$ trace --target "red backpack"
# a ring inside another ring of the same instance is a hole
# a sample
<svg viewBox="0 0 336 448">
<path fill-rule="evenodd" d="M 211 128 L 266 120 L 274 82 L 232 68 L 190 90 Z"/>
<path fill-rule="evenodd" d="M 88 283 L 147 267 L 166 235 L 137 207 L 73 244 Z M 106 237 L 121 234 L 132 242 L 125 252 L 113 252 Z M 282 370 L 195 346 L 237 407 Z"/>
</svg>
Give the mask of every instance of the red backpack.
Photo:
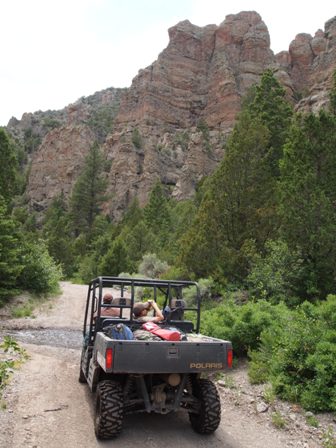
<svg viewBox="0 0 336 448">
<path fill-rule="evenodd" d="M 156 324 L 152 322 L 147 322 L 142 325 L 142 328 L 159 337 L 164 340 L 171 341 L 179 341 L 181 340 L 181 336 L 180 332 L 176 329 L 170 328 L 161 328 Z"/>
</svg>

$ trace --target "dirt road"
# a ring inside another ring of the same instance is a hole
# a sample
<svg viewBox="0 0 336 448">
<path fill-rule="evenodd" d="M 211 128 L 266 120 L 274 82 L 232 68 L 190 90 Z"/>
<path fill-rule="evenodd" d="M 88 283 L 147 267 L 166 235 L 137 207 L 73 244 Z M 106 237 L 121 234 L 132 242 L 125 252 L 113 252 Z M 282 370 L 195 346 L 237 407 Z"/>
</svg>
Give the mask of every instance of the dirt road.
<svg viewBox="0 0 336 448">
<path fill-rule="evenodd" d="M 91 448 L 98 447 L 131 448 L 137 446 L 175 448 L 201 448 L 209 446 L 216 448 L 282 448 L 289 447 L 316 448 L 321 446 L 321 434 L 303 426 L 301 413 L 295 414 L 284 430 L 275 429 L 270 420 L 270 409 L 261 412 L 257 410 L 257 405 L 260 401 L 260 389 L 250 389 L 246 377 L 246 369 L 241 368 L 226 377 L 227 387 L 219 387 L 222 398 L 222 420 L 220 428 L 212 436 L 199 436 L 191 430 L 187 415 L 180 413 L 165 416 L 141 414 L 126 417 L 122 434 L 118 439 L 99 443 L 95 437 L 93 426 L 93 398 L 87 386 L 78 383 L 81 335 L 80 331 L 86 297 L 86 287 L 62 282 L 62 295 L 53 299 L 53 307 L 43 307 L 35 318 L 13 319 L 2 323 L 2 334 L 14 334 L 28 352 L 31 358 L 14 374 L 12 382 L 6 389 L 4 397 L 7 403 L 7 408 L 0 412 L 0 448 Z"/>
</svg>

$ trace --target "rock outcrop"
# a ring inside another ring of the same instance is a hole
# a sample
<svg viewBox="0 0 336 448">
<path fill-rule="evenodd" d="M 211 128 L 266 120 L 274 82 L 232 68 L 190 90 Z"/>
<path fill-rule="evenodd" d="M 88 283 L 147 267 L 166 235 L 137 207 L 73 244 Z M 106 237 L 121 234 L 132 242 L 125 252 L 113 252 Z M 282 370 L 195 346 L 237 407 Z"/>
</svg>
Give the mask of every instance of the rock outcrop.
<svg viewBox="0 0 336 448">
<path fill-rule="evenodd" d="M 21 144 L 26 147 L 31 165 L 27 189 L 27 194 L 30 199 L 31 206 L 38 211 L 42 211 L 47 208 L 53 198 L 64 192 L 66 198 L 71 192 L 73 186 L 82 168 L 90 147 L 96 142 L 103 144 L 108 134 L 113 128 L 115 116 L 119 109 L 120 97 L 124 90 L 111 88 L 87 97 L 83 97 L 75 103 L 71 104 L 61 111 L 38 112 L 34 114 L 24 114 L 21 121 L 12 118 L 8 125 L 8 129 Z M 31 148 L 31 142 L 38 142 L 38 149 Z"/>
<path fill-rule="evenodd" d="M 44 138 L 38 151 L 33 155 L 31 168 L 27 190 L 27 194 L 31 199 L 33 207 L 38 211 L 45 209 L 53 198 L 62 192 L 67 196 L 70 194 L 72 186 L 79 174 L 85 158 L 91 146 L 95 141 L 95 135 L 87 126 L 81 125 L 76 126 L 66 126 L 55 129 L 49 132 Z"/>
<path fill-rule="evenodd" d="M 118 130 L 107 139 L 104 147 L 107 155 L 112 160 L 109 190 L 111 200 L 107 208 L 109 214 L 117 219 L 133 197 L 138 197 L 140 204 L 144 204 L 153 185 L 158 178 L 170 187 L 171 194 L 178 199 L 192 197 L 198 182 L 213 171 L 223 155 L 223 146 L 240 109 L 241 98 L 267 68 L 274 67 L 288 90 L 292 91 L 291 81 L 287 73 L 277 66 L 270 45 L 269 33 L 259 14 L 252 12 L 243 12 L 236 15 L 231 15 L 219 26 L 211 25 L 201 28 L 193 25 L 188 21 L 181 22 L 169 29 L 169 45 L 152 65 L 141 71 L 134 79 L 130 88 L 122 97 L 116 124 Z M 136 149 L 132 142 L 132 134 L 135 127 L 142 137 L 143 147 Z M 181 145 L 182 134 L 185 139 Z"/>
<path fill-rule="evenodd" d="M 107 159 L 111 161 L 108 190 L 110 199 L 105 205 L 105 212 L 117 220 L 133 198 L 138 197 L 141 204 L 145 204 L 153 184 L 159 179 L 165 184 L 173 196 L 179 199 L 191 197 L 198 182 L 211 173 L 222 158 L 226 139 L 233 126 L 241 104 L 241 99 L 266 69 L 271 68 L 288 93 L 288 97 L 302 110 L 316 110 L 326 104 L 333 71 L 336 65 L 336 17 L 326 22 L 325 31 L 318 30 L 314 37 L 307 34 L 298 34 L 287 51 L 274 55 L 270 47 L 270 37 L 266 26 L 257 12 L 242 12 L 235 15 L 230 15 L 218 26 L 197 27 L 188 21 L 181 22 L 169 29 L 169 43 L 153 64 L 139 72 L 128 89 L 109 89 L 78 101 L 62 111 L 24 115 L 21 121 L 12 118 L 8 126 L 13 135 L 24 143 L 29 130 L 40 139 L 38 150 L 32 149 L 32 166 L 27 191 L 32 205 L 39 210 L 45 208 L 53 197 L 61 192 L 69 195 L 89 149 L 95 140 L 101 144 Z"/>
<path fill-rule="evenodd" d="M 266 26 L 257 12 L 243 12 L 239 14 L 228 16 L 220 26 L 211 25 L 201 28 L 193 25 L 188 21 L 181 22 L 169 29 L 170 43 L 153 64 L 140 72 L 133 80 L 132 85 L 123 98 L 117 120 L 120 123 L 145 122 L 157 125 L 158 123 L 186 128 L 196 125 L 201 118 L 205 119 L 210 127 L 219 127 L 226 130 L 231 127 L 240 108 L 240 99 L 251 85 L 258 81 L 261 73 L 267 68 L 273 66 L 275 61 L 273 53 L 270 49 L 270 37 Z M 290 78 L 286 80 L 290 85 Z"/>
</svg>

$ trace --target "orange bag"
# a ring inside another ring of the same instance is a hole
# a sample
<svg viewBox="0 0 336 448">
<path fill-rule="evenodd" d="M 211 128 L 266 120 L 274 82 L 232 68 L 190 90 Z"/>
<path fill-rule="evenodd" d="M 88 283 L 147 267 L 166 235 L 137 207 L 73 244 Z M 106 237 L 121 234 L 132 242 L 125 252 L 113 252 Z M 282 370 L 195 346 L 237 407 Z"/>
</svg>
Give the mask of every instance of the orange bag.
<svg viewBox="0 0 336 448">
<path fill-rule="evenodd" d="M 142 325 L 142 328 L 148 331 L 164 340 L 171 341 L 179 341 L 181 340 L 181 336 L 180 332 L 176 329 L 170 328 L 162 328 L 160 327 L 156 324 L 152 322 L 147 322 Z"/>
</svg>

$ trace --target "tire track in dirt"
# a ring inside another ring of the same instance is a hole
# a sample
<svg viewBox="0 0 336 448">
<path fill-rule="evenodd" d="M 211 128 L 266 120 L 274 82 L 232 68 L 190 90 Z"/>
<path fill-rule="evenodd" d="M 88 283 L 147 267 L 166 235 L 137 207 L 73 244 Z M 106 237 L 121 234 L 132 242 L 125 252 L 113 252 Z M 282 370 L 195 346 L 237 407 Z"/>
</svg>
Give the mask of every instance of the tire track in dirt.
<svg viewBox="0 0 336 448">
<path fill-rule="evenodd" d="M 316 448 L 315 444 L 298 444 L 286 432 L 274 429 L 258 415 L 248 415 L 244 407 L 236 405 L 234 400 L 228 398 L 229 390 L 222 391 L 222 419 L 219 429 L 211 436 L 201 436 L 192 431 L 187 415 L 182 412 L 167 415 L 147 414 L 134 414 L 125 417 L 123 433 L 116 439 L 102 442 L 97 440 L 94 434 L 94 398 L 88 387 L 78 383 L 82 319 L 83 320 L 87 290 L 86 286 L 62 282 L 62 294 L 52 299 L 52 308 L 44 306 L 37 313 L 35 318 L 23 319 L 12 319 L 2 323 L 2 334 L 16 334 L 31 357 L 20 369 L 15 372 L 11 384 L 6 388 L 4 396 L 7 402 L 7 409 L 0 412 L 0 447 L 7 448 L 91 448 L 99 447 L 132 448 L 139 445 L 149 448 L 205 448 L 209 446 L 213 448 L 274 448 L 297 447 Z"/>
</svg>

